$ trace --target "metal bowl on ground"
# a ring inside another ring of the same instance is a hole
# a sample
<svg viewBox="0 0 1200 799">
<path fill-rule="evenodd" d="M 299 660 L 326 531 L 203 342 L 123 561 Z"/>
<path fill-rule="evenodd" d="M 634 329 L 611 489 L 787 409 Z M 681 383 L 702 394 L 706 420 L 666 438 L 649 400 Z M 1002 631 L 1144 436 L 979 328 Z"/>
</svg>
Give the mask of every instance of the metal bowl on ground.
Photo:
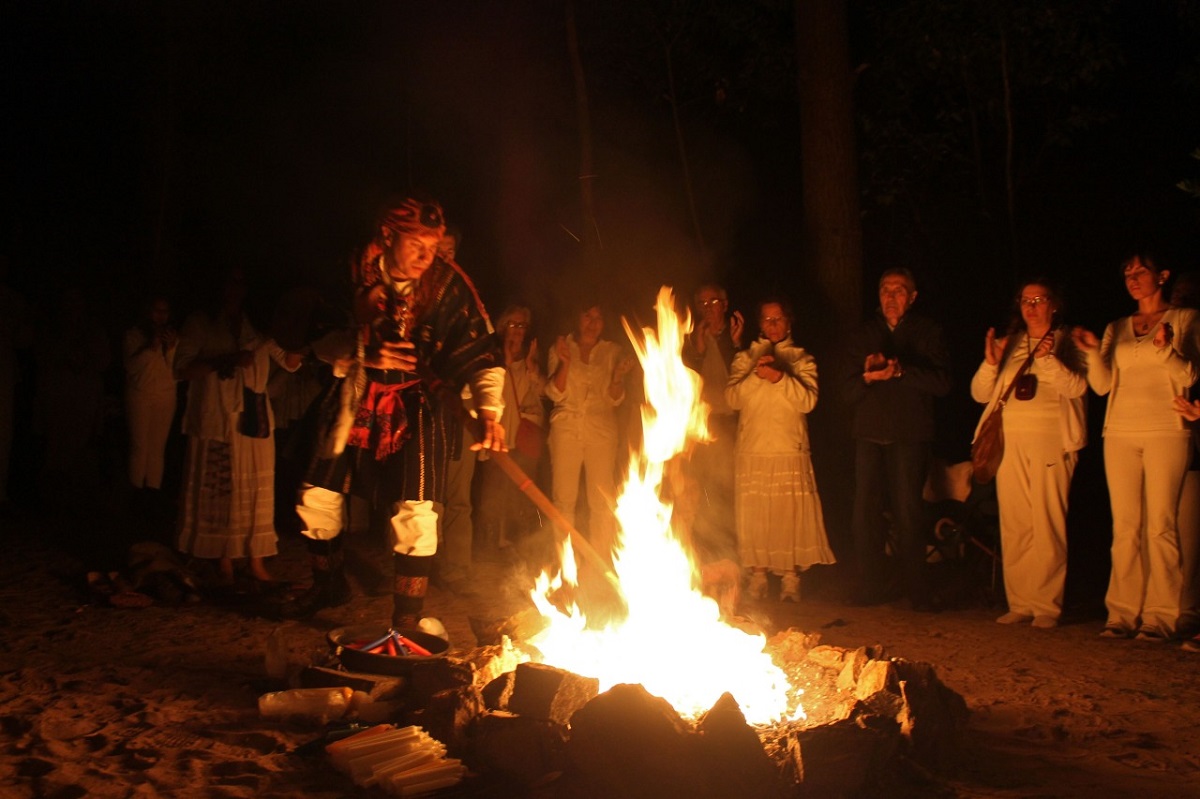
<svg viewBox="0 0 1200 799">
<path fill-rule="evenodd" d="M 416 630 L 397 630 L 401 635 L 429 651 L 431 655 L 401 655 L 373 654 L 355 647 L 378 640 L 387 634 L 389 629 L 376 624 L 351 626 L 335 629 L 327 633 L 327 639 L 335 655 L 347 670 L 378 674 L 401 676 L 409 674 L 414 663 L 443 657 L 450 646 L 448 642 L 440 637 Z"/>
</svg>

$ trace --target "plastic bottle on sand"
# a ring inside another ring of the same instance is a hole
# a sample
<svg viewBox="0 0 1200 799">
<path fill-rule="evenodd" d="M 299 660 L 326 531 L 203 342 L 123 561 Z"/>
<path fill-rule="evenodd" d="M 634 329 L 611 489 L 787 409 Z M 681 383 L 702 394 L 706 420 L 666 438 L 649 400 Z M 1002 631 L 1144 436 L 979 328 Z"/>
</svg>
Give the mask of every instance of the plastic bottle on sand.
<svg viewBox="0 0 1200 799">
<path fill-rule="evenodd" d="M 343 717 L 349 708 L 354 691 L 348 687 L 330 687 L 328 688 L 304 688 L 287 690 L 263 694 L 259 699 L 259 708 L 261 716 L 268 718 L 299 717 L 318 719 L 323 722 Z"/>
</svg>

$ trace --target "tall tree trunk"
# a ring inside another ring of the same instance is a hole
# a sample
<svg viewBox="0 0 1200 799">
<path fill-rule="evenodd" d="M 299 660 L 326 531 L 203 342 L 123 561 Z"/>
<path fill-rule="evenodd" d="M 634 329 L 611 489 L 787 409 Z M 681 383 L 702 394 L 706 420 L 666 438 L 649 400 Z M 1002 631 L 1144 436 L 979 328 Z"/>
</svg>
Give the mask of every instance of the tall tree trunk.
<svg viewBox="0 0 1200 799">
<path fill-rule="evenodd" d="M 804 253 L 816 279 L 821 309 L 816 320 L 803 325 L 818 359 L 842 356 L 840 344 L 862 319 L 863 301 L 862 231 L 859 210 L 853 111 L 853 76 L 849 61 L 846 0 L 795 0 L 802 181 Z M 832 477 L 821 482 L 829 534 L 835 550 L 848 549 L 854 478 L 853 449 L 844 445 L 850 436 L 851 407 L 838 397 L 835 381 L 830 399 L 823 401 L 824 423 L 812 427 L 818 472 Z"/>
<path fill-rule="evenodd" d="M 157 53 L 160 72 L 158 79 L 159 102 L 150 121 L 151 139 L 155 149 L 152 163 L 158 172 L 154 189 L 153 227 L 149 277 L 165 286 L 176 277 L 172 229 L 172 216 L 175 164 L 178 150 L 177 97 L 179 91 L 177 41 L 179 26 L 176 16 L 179 12 L 169 4 L 164 4 L 161 9 L 159 40 Z"/>
<path fill-rule="evenodd" d="M 1007 35 L 1003 27 L 1000 29 L 1000 63 L 1003 91 L 1005 131 L 1005 148 L 1004 169 L 1007 230 L 1008 234 L 1010 263 L 1015 271 L 1019 256 L 1017 249 L 1015 205 L 1014 152 L 1014 127 L 1011 76 L 1008 58 Z"/>
<path fill-rule="evenodd" d="M 582 225 L 582 241 L 586 257 L 593 258 L 603 247 L 595 214 L 593 192 L 594 170 L 588 93 L 578 39 L 574 0 L 567 0 L 566 7 L 567 40 L 575 86 L 576 108 L 580 146 L 579 178 Z"/>
<path fill-rule="evenodd" d="M 796 38 L 802 168 L 803 229 L 805 234 L 805 252 L 830 317 L 820 320 L 821 328 L 835 337 L 860 322 L 862 310 L 862 234 L 859 210 L 853 111 L 853 75 L 849 61 L 846 0 L 796 0 Z"/>
<path fill-rule="evenodd" d="M 696 245 L 701 253 L 707 250 L 698 214 L 689 161 L 687 154 L 681 121 L 679 116 L 674 73 L 672 50 L 673 41 L 664 44 L 664 51 L 668 82 L 668 98 L 671 110 L 677 148 L 681 164 L 681 170 L 688 210 Z"/>
</svg>

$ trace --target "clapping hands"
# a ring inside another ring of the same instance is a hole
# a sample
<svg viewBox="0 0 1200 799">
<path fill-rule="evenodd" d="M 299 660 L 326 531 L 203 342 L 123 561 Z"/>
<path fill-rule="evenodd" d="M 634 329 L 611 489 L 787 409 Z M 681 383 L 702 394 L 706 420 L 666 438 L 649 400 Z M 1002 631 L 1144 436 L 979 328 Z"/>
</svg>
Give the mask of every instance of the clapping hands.
<svg viewBox="0 0 1200 799">
<path fill-rule="evenodd" d="M 863 379 L 867 384 L 889 380 L 896 376 L 899 365 L 898 358 L 888 358 L 882 353 L 877 352 L 867 356 L 864 362 Z"/>
<path fill-rule="evenodd" d="M 777 383 L 783 378 L 783 371 L 775 366 L 775 356 L 770 354 L 761 356 L 756 363 L 754 371 L 755 375 L 761 379 L 765 379 L 772 383 Z"/>
</svg>

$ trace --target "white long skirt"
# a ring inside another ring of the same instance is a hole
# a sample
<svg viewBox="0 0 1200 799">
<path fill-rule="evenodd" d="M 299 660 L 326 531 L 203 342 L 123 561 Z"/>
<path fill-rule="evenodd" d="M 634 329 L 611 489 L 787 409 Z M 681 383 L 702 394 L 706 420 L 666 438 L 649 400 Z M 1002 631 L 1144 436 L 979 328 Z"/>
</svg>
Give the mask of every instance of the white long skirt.
<svg viewBox="0 0 1200 799">
<path fill-rule="evenodd" d="M 228 443 L 188 436 L 178 549 L 199 558 L 222 558 L 266 557 L 277 554 L 277 535 L 274 525 L 274 472 L 275 454 L 274 439 L 236 436 Z"/>
<path fill-rule="evenodd" d="M 735 501 L 739 550 L 743 567 L 766 568 L 776 573 L 792 572 L 795 568 L 805 569 L 814 564 L 832 564 L 835 558 L 829 546 L 810 456 L 805 452 L 761 455 L 741 453 L 736 456 Z"/>
</svg>

